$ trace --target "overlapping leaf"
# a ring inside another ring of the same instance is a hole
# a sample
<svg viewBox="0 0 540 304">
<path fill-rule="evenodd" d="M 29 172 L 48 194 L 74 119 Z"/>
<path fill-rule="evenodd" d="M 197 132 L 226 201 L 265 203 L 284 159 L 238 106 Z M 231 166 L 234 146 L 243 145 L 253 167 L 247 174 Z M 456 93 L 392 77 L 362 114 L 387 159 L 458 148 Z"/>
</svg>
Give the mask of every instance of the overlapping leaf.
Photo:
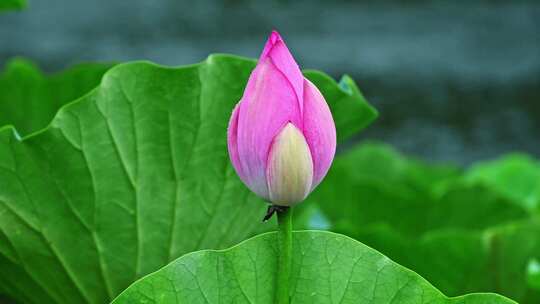
<svg viewBox="0 0 540 304">
<path fill-rule="evenodd" d="M 434 165 L 430 166 L 402 158 L 386 146 L 373 145 L 367 144 L 352 150 L 336 159 L 325 181 L 309 199 L 318 204 L 335 227 L 353 225 L 349 231 L 373 223 L 387 223 L 401 233 L 414 236 L 429 230 L 451 227 L 473 229 L 481 229 L 497 224 L 527 217 L 529 213 L 521 207 L 481 186 L 470 186 L 460 180 L 459 169 L 450 165 L 438 166 Z M 339 200 L 339 208 L 336 207 L 336 200 Z"/>
<path fill-rule="evenodd" d="M 478 304 L 482 303 L 499 304 L 516 303 L 495 294 L 475 294 L 454 298 L 448 298 L 415 273 L 395 263 L 376 251 L 360 243 L 342 235 L 319 231 L 294 232 L 293 253 L 293 263 L 290 295 L 292 304 L 313 303 L 360 303 L 383 304 L 393 303 L 412 304 L 453 304 L 457 303 Z M 276 272 L 277 267 L 276 238 L 274 232 L 258 236 L 230 249 L 221 251 L 199 251 L 182 257 L 158 271 L 142 279 L 131 286 L 116 299 L 112 304 L 144 303 L 177 304 L 190 303 L 251 303 L 270 304 L 274 303 Z"/>
<path fill-rule="evenodd" d="M 466 177 L 467 181 L 474 184 L 482 184 L 488 186 L 496 192 L 507 197 L 517 203 L 534 212 L 540 211 L 540 163 L 536 160 L 526 155 L 520 154 L 511 154 L 496 160 L 483 162 L 476 164 L 467 172 Z"/>
<path fill-rule="evenodd" d="M 464 293 L 486 291 L 496 292 L 517 300 L 521 303 L 537 303 L 540 298 L 540 293 L 532 288 L 528 284 L 525 270 L 532 259 L 540 255 L 540 225 L 536 222 L 525 221 L 504 225 L 481 231 L 473 231 L 461 229 L 444 229 L 429 231 L 418 237 L 410 237 L 404 236 L 391 227 L 382 224 L 369 226 L 356 231 L 356 238 L 376 248 L 400 263 L 414 270 L 423 276 L 429 281 L 449 295 L 458 295 Z"/>
<path fill-rule="evenodd" d="M 24 303 L 104 303 L 119 293 L 134 280 L 157 269 L 178 256 L 195 250 L 207 248 L 224 248 L 235 244 L 260 230 L 265 204 L 247 191 L 230 166 L 226 146 L 226 126 L 233 107 L 241 95 L 254 61 L 226 55 L 215 55 L 200 64 L 178 68 L 166 68 L 143 62 L 119 65 L 108 71 L 97 89 L 60 110 L 50 125 L 42 131 L 19 140 L 10 126 L 0 129 L 0 281 L 3 290 Z M 307 76 L 320 88 L 334 113 L 340 141 L 374 120 L 376 113 L 365 101 L 352 81 L 346 77 L 340 84 L 317 72 L 307 72 Z"/>
</svg>

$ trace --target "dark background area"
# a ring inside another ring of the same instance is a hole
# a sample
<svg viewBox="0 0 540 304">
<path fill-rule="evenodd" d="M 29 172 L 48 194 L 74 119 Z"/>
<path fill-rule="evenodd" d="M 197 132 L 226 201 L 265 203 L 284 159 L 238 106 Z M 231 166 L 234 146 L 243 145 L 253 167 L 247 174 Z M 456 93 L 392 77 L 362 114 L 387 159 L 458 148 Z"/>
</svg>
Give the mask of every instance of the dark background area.
<svg viewBox="0 0 540 304">
<path fill-rule="evenodd" d="M 455 161 L 464 164 L 513 151 L 521 151 L 540 156 L 540 16 L 540 1 L 419 1 L 264 1 L 222 0 L 176 1 L 170 0 L 156 1 L 140 0 L 122 1 L 100 0 L 43 1 L 31 0 L 26 11 L 0 14 L 0 66 L 13 56 L 22 56 L 32 59 L 48 72 L 54 72 L 81 61 L 123 61 L 145 59 L 168 65 L 181 65 L 200 61 L 213 52 L 231 53 L 257 58 L 271 29 L 278 29 L 302 67 L 322 70 L 337 78 L 346 72 L 355 79 L 367 98 L 380 112 L 380 118 L 355 140 L 378 139 L 396 146 L 401 151 L 431 160 Z"/>
</svg>

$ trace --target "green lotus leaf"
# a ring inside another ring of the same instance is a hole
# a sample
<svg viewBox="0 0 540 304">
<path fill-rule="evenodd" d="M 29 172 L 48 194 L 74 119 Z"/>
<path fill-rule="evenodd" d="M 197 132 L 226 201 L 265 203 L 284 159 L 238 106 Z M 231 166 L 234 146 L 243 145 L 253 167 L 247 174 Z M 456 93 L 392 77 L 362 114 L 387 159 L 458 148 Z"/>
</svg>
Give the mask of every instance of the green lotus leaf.
<svg viewBox="0 0 540 304">
<path fill-rule="evenodd" d="M 397 262 L 417 272 L 447 294 L 452 296 L 473 292 L 496 292 L 512 298 L 522 303 L 537 303 L 540 299 L 527 285 L 526 270 L 528 261 L 540 255 L 540 229 L 526 207 L 486 185 L 464 181 L 461 171 L 451 166 L 421 163 L 406 158 L 387 146 L 373 143 L 369 143 L 352 149 L 336 160 L 325 181 L 309 200 L 319 205 L 319 211 L 331 231 L 345 234 L 373 247 Z M 340 203 L 338 208 L 335 203 L 336 197 Z"/>
<path fill-rule="evenodd" d="M 471 183 L 481 184 L 489 187 L 519 204 L 532 211 L 539 211 L 540 203 L 540 163 L 531 157 L 523 154 L 510 154 L 495 160 L 481 162 L 474 165 L 466 174 L 466 179 Z"/>
<path fill-rule="evenodd" d="M 23 303 L 106 303 L 137 279 L 160 268 L 179 256 L 196 250 L 226 248 L 272 226 L 274 222 L 260 223 L 267 205 L 249 192 L 236 175 L 230 164 L 226 146 L 226 129 L 233 107 L 240 98 L 249 75 L 255 64 L 253 60 L 226 55 L 212 55 L 203 63 L 177 68 L 168 68 L 145 62 L 139 62 L 117 65 L 105 73 L 98 87 L 82 97 L 59 109 L 45 129 L 21 138 L 15 135 L 13 127 L 0 128 L 0 284 L 0 290 Z M 305 74 L 320 88 L 335 115 L 339 141 L 357 132 L 376 117 L 376 112 L 365 100 L 348 77 L 338 83 L 320 73 L 311 71 Z M 48 98 L 35 98 L 47 104 Z M 44 122 L 51 115 L 43 115 Z"/>
<path fill-rule="evenodd" d="M 315 303 L 333 303 L 352 304 L 360 303 L 383 304 L 395 303 L 406 304 L 452 304 L 456 303 L 479 304 L 503 304 L 516 303 L 497 294 L 472 294 L 449 299 L 417 274 L 397 264 L 378 252 L 354 240 L 342 235 L 320 231 L 300 231 L 293 234 L 293 259 L 292 264 L 290 298 L 292 304 Z M 147 276 L 136 282 L 120 295 L 112 304 L 158 303 L 162 304 L 203 303 L 250 303 L 271 304 L 275 303 L 274 298 L 277 266 L 276 233 L 267 233 L 253 238 L 227 250 L 215 251 L 200 251 L 188 254 L 176 260 L 158 271 Z"/>
</svg>

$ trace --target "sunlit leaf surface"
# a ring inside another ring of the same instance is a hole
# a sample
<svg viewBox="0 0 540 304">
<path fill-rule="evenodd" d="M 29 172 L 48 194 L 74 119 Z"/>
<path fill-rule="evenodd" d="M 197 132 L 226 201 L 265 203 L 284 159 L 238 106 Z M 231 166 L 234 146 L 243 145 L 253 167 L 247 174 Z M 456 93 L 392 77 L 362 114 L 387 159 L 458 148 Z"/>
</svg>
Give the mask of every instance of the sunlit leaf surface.
<svg viewBox="0 0 540 304">
<path fill-rule="evenodd" d="M 448 298 L 417 274 L 395 263 L 375 250 L 345 236 L 321 231 L 294 232 L 293 251 L 293 264 L 290 296 L 292 304 L 315 303 L 332 303 L 355 304 L 360 303 L 383 304 L 393 303 L 408 304 L 452 304 L 456 303 L 479 304 L 509 304 L 514 302 L 494 294 L 479 294 Z M 175 304 L 190 303 L 247 303 L 274 304 L 274 300 L 277 260 L 276 247 L 277 241 L 274 232 L 258 236 L 230 249 L 221 251 L 202 251 L 189 254 L 178 259 L 165 267 L 133 284 L 115 300 L 112 304 L 145 303 Z"/>
</svg>

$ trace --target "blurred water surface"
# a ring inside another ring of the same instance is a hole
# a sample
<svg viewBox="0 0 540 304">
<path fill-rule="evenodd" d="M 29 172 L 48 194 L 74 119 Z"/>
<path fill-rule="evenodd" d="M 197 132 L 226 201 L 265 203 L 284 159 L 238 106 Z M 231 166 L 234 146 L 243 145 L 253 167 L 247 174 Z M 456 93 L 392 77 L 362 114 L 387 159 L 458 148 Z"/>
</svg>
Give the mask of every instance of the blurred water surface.
<svg viewBox="0 0 540 304">
<path fill-rule="evenodd" d="M 491 158 L 506 152 L 519 150 L 540 156 L 540 59 L 540 1 L 381 1 L 377 2 L 343 1 L 265 1 L 261 0 L 195 1 L 164 1 L 57 0 L 43 1 L 31 0 L 25 12 L 0 14 L 0 65 L 13 56 L 24 56 L 34 60 L 47 71 L 54 72 L 80 61 L 123 61 L 145 59 L 168 65 L 187 64 L 203 60 L 209 53 L 224 52 L 253 57 L 257 57 L 269 32 L 274 27 L 281 32 L 302 67 L 322 70 L 336 77 L 346 72 L 356 79 L 366 96 L 381 112 L 380 119 L 356 139 L 375 138 L 392 144 L 402 151 L 432 160 L 455 161 L 466 164 L 478 159 Z"/>
</svg>

